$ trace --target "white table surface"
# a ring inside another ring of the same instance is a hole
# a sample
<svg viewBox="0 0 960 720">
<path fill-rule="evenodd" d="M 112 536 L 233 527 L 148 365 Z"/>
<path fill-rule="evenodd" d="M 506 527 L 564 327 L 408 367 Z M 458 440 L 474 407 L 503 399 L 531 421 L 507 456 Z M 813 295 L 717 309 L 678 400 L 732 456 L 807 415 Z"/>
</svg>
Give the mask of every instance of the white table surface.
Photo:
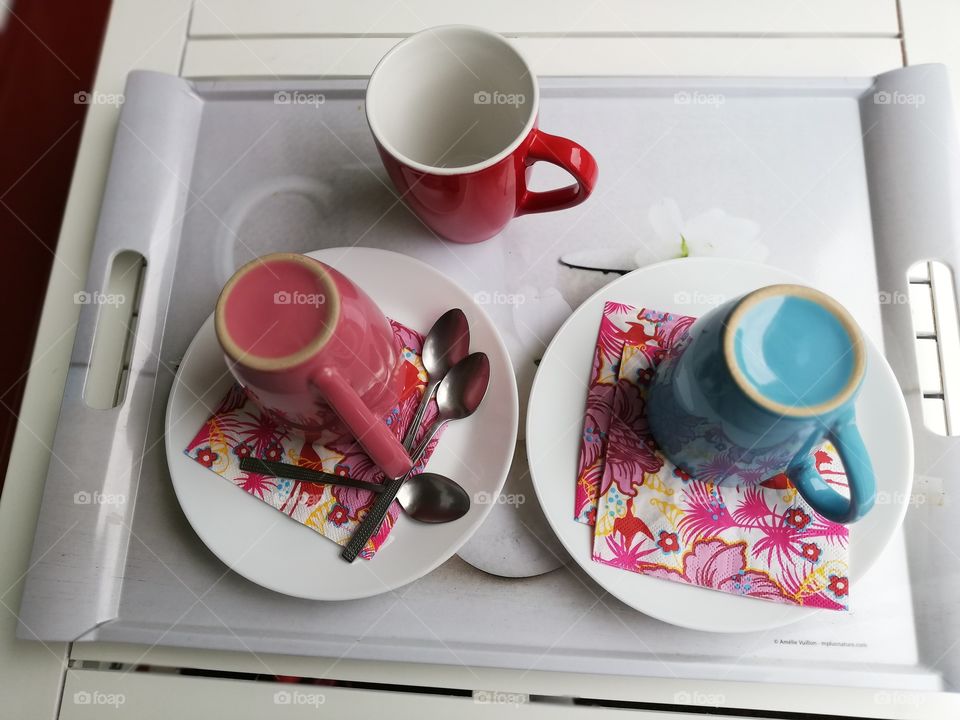
<svg viewBox="0 0 960 720">
<path fill-rule="evenodd" d="M 949 0 L 739 0 L 601 0 L 589 3 L 570 0 L 492 0 L 462 4 L 447 0 L 372 0 L 362 3 L 321 0 L 114 0 L 94 88 L 97 93 L 122 93 L 127 71 L 142 67 L 190 77 L 365 76 L 396 39 L 426 26 L 452 22 L 483 24 L 516 39 L 540 75 L 872 75 L 908 63 L 943 62 L 953 67 L 955 96 L 960 98 L 960 47 L 954 30 L 960 26 L 960 3 Z M 507 701 L 522 700 L 524 695 L 581 696 L 669 704 L 682 697 L 722 697 L 727 706 L 786 711 L 885 717 L 960 717 L 959 697 L 945 694 L 907 697 L 879 706 L 872 691 L 740 683 L 679 681 L 513 672 L 463 667 L 395 664 L 86 643 L 81 645 L 15 640 L 16 615 L 25 575 L 79 307 L 72 301 L 85 276 L 119 110 L 115 105 L 93 104 L 89 108 L 0 506 L 0 691 L 0 716 L 14 718 L 158 717 L 263 716 L 315 717 L 322 692 L 321 712 L 363 714 L 388 705 L 395 718 L 458 714 L 466 717 L 497 716 L 509 710 L 531 717 L 590 717 L 611 711 L 568 704 L 522 703 L 492 704 L 461 698 L 394 694 L 317 686 L 296 686 L 305 695 L 282 707 L 274 703 L 275 691 L 292 691 L 295 686 L 240 680 L 109 670 L 111 662 L 330 678 L 514 693 Z M 659 712 L 637 711 L 643 718 L 667 717 Z"/>
</svg>

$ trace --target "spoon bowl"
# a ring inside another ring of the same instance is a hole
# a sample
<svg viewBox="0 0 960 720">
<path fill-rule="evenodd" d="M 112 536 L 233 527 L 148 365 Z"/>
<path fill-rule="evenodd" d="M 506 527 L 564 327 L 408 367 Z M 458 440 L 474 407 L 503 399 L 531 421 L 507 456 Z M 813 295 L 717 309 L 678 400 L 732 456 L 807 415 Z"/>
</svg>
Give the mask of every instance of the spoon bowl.
<svg viewBox="0 0 960 720">
<path fill-rule="evenodd" d="M 425 338 L 421 354 L 422 362 L 427 375 L 427 383 L 420 402 L 413 419 L 403 439 L 404 448 L 409 452 L 413 446 L 426 409 L 438 386 L 449 371 L 466 356 L 469 350 L 470 336 L 467 318 L 461 309 L 455 308 L 444 313 L 433 325 Z"/>
<path fill-rule="evenodd" d="M 423 365 L 431 378 L 445 376 L 449 370 L 468 354 L 470 338 L 469 327 L 466 317 L 461 309 L 455 308 L 444 313 L 433 325 L 424 342 L 421 355 Z"/>
<path fill-rule="evenodd" d="M 397 498 L 407 515 L 417 521 L 427 523 L 442 523 L 454 521 L 462 517 L 469 511 L 471 502 L 468 494 L 460 485 L 448 477 L 435 473 L 424 472 L 410 477 L 400 488 Z"/>
<path fill-rule="evenodd" d="M 475 412 L 482 400 L 488 387 L 490 371 L 489 360 L 485 353 L 476 352 L 466 357 L 452 368 L 441 383 L 437 393 L 437 401 L 439 412 L 437 420 L 444 422 L 466 418 Z"/>
</svg>

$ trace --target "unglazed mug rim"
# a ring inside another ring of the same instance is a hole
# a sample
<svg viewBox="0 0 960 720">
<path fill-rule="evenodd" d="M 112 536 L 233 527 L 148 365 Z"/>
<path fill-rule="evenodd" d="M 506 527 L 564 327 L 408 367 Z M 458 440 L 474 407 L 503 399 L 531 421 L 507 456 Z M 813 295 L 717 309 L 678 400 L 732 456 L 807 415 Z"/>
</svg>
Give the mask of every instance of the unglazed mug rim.
<svg viewBox="0 0 960 720">
<path fill-rule="evenodd" d="M 777 284 L 758 289 L 745 295 L 736 305 L 724 326 L 722 342 L 724 360 L 737 387 L 756 405 L 773 413 L 787 418 L 808 419 L 836 411 L 851 401 L 855 396 L 864 378 L 866 369 L 866 355 L 860 328 L 844 306 L 827 294 L 807 286 L 796 284 Z M 735 347 L 735 336 L 741 320 L 749 310 L 758 304 L 773 297 L 798 297 L 815 303 L 830 313 L 841 325 L 848 335 L 853 356 L 853 366 L 849 378 L 844 386 L 829 399 L 813 405 L 791 405 L 777 401 L 763 394 L 747 377 L 736 358 Z"/>
<path fill-rule="evenodd" d="M 310 257 L 296 253 L 283 252 L 275 253 L 250 261 L 237 270 L 224 286 L 219 295 L 215 310 L 215 328 L 217 336 L 226 354 L 236 363 L 256 371 L 282 371 L 302 365 L 318 354 L 326 345 L 337 326 L 340 314 L 340 298 L 335 284 L 322 263 Z M 227 299 L 240 280 L 255 268 L 275 262 L 291 262 L 301 265 L 315 275 L 324 287 L 327 321 L 321 331 L 299 350 L 280 357 L 267 357 L 241 348 L 231 335 L 226 318 Z"/>
</svg>

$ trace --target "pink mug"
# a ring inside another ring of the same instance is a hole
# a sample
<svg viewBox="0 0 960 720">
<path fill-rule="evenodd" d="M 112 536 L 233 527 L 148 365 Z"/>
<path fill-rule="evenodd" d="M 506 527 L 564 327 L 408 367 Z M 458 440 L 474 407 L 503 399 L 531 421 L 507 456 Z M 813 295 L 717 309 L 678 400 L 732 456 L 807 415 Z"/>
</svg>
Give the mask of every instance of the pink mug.
<svg viewBox="0 0 960 720">
<path fill-rule="evenodd" d="M 476 27 L 453 25 L 427 29 L 402 41 L 385 55 L 372 73 L 366 92 L 366 117 L 387 172 L 406 204 L 439 236 L 460 243 L 476 243 L 498 234 L 515 216 L 570 208 L 586 200 L 596 184 L 599 169 L 592 155 L 575 142 L 538 130 L 539 88 L 535 77 L 522 55 L 501 35 Z M 572 185 L 539 193 L 527 188 L 529 169 L 540 160 L 564 168 L 576 180 Z"/>
<path fill-rule="evenodd" d="M 399 477 L 411 468 L 410 457 L 382 419 L 397 404 L 401 388 L 401 360 L 389 322 L 371 299 L 358 287 L 334 268 L 306 256 L 292 253 L 274 253 L 243 265 L 222 289 L 215 311 L 216 332 L 231 371 L 250 396 L 281 422 L 309 432 L 329 426 L 329 412 L 332 408 L 374 461 L 389 477 Z"/>
</svg>

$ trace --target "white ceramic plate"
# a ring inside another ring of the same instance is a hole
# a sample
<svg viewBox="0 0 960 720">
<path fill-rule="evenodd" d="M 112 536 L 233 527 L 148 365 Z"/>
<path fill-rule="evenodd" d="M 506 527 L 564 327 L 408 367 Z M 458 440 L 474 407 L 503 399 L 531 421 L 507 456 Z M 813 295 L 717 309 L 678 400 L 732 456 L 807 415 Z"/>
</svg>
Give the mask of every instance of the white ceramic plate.
<svg viewBox="0 0 960 720">
<path fill-rule="evenodd" d="M 532 481 L 549 523 L 576 562 L 606 590 L 632 607 L 661 620 L 692 629 L 722 632 L 758 631 L 788 624 L 810 615 L 832 611 L 783 605 L 648 577 L 591 561 L 593 528 L 573 520 L 574 490 L 587 384 L 604 301 L 612 300 L 663 311 L 698 316 L 725 300 L 766 285 L 804 281 L 784 271 L 756 263 L 714 258 L 686 258 L 646 267 L 619 278 L 585 301 L 559 330 L 542 359 L 530 396 L 526 433 Z M 858 425 L 877 473 L 878 491 L 903 502 L 877 504 L 864 519 L 851 526 L 851 604 L 856 605 L 856 582 L 874 564 L 903 520 L 913 476 L 913 445 L 906 407 L 895 377 L 877 347 L 868 339 L 868 370 L 857 404 Z"/>
<path fill-rule="evenodd" d="M 182 452 L 232 383 L 216 337 L 211 315 L 193 340 L 181 364 L 168 403 L 166 419 L 166 451 L 172 481 L 184 513 L 203 542 L 232 570 L 263 586 L 288 595 L 319 600 L 347 600 L 386 592 L 422 577 L 453 555 L 486 518 L 493 505 L 473 503 L 467 515 L 455 522 L 442 525 L 425 525 L 401 516 L 387 544 L 370 560 L 348 564 L 339 557 L 341 547 L 233 486 Z M 405 255 L 367 248 L 339 248 L 308 253 L 343 272 L 365 290 L 387 315 L 424 333 L 445 310 L 460 306 L 467 316 L 471 331 L 471 349 L 488 353 L 491 369 L 490 384 L 483 403 L 473 417 L 449 424 L 428 468 L 458 480 L 472 497 L 481 492 L 498 498 L 514 453 L 518 423 L 518 399 L 513 369 L 506 349 L 490 319 L 464 290 L 436 270 Z M 402 287 L 395 284 L 398 277 L 406 278 Z"/>
</svg>

